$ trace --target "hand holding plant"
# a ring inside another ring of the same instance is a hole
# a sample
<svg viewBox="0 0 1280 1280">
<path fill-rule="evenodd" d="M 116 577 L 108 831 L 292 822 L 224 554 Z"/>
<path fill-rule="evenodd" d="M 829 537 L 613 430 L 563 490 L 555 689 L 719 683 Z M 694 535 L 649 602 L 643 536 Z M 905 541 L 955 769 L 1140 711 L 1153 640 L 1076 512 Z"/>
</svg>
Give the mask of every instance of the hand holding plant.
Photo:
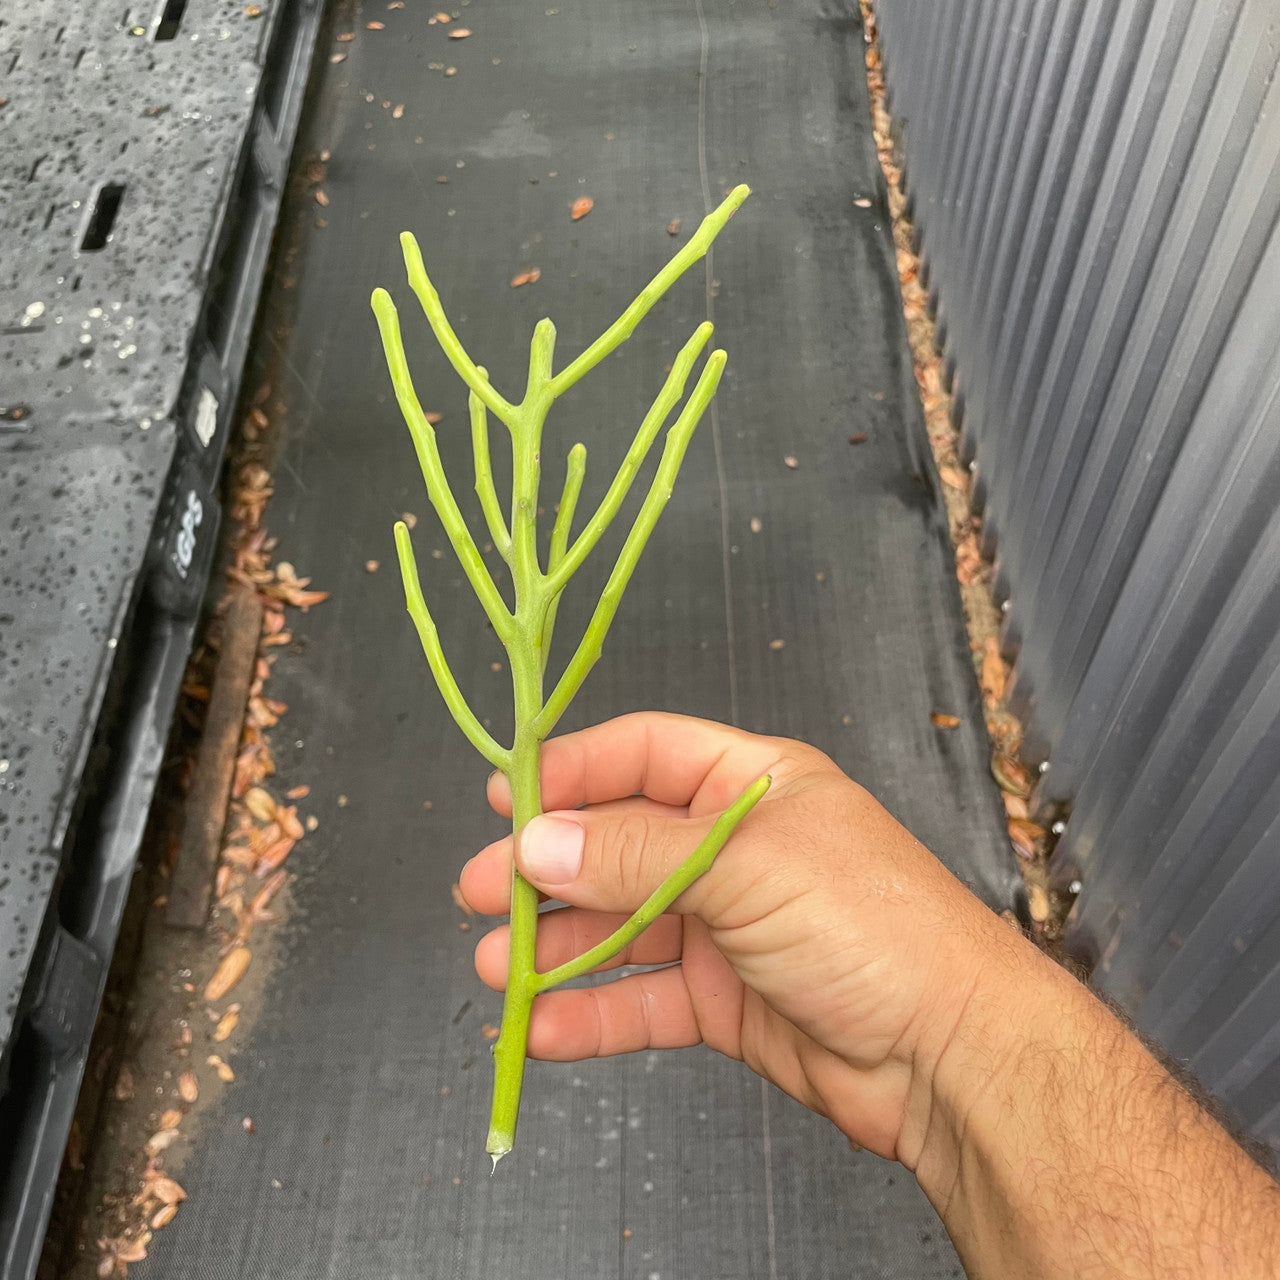
<svg viewBox="0 0 1280 1280">
<path fill-rule="evenodd" d="M 642 712 L 555 739 L 542 748 L 542 789 L 547 811 L 519 833 L 487 847 L 464 868 L 460 888 L 476 911 L 494 914 L 507 910 L 512 863 L 527 882 L 569 906 L 541 914 L 536 962 L 549 969 L 606 936 L 680 861 L 742 787 L 763 773 L 773 779 L 769 794 L 710 869 L 647 931 L 604 965 L 671 965 L 587 989 L 558 991 L 540 998 L 529 1030 L 532 1057 L 565 1060 L 703 1043 L 745 1063 L 799 1101 L 833 1120 L 854 1143 L 914 1168 L 923 1141 L 930 1081 L 966 1007 L 979 967 L 1020 940 L 869 795 L 816 749 L 787 739 L 762 737 L 708 721 Z M 503 988 L 510 934 L 504 925 L 477 946 L 476 967 L 486 984 Z M 501 775 L 492 776 L 488 798 L 499 814 L 511 813 L 511 794 Z"/>
</svg>

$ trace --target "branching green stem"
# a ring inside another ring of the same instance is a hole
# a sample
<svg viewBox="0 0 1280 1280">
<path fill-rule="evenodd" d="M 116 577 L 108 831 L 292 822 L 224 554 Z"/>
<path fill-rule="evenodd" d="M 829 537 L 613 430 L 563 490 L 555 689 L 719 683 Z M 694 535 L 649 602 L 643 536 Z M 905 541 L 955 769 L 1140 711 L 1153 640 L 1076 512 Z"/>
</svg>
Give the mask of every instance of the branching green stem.
<svg viewBox="0 0 1280 1280">
<path fill-rule="evenodd" d="M 557 397 L 572 386 L 627 339 L 656 303 L 685 271 L 705 255 L 718 233 L 750 194 L 750 188 L 744 184 L 735 187 L 718 208 L 706 216 L 695 234 L 687 243 L 653 279 L 606 332 L 554 379 L 552 389 Z"/>
<path fill-rule="evenodd" d="M 553 591 L 560 591 L 591 552 L 618 512 L 653 442 L 670 412 L 683 395 L 689 372 L 713 332 L 712 323 L 706 322 L 699 327 L 676 359 L 661 391 L 643 420 L 628 452 L 598 508 L 558 565 L 549 564 L 549 583 Z"/>
<path fill-rule="evenodd" d="M 410 232 L 403 232 L 400 238 L 408 280 L 444 353 L 465 383 L 498 418 L 510 426 L 514 409 L 489 383 L 469 357 L 444 314 L 437 291 L 427 275 L 416 238 Z"/>
<path fill-rule="evenodd" d="M 570 451 L 567 461 L 565 482 L 550 541 L 548 559 L 548 574 L 553 579 L 557 568 L 564 559 L 572 523 L 585 474 L 586 448 L 579 442 Z M 544 624 L 542 659 L 544 672 L 549 657 L 556 615 L 562 591 L 553 586 Z"/>
<path fill-rule="evenodd" d="M 683 395 L 689 375 L 711 336 L 711 324 L 702 324 L 683 348 L 600 504 L 574 541 L 569 538 L 585 471 L 585 447 L 571 449 L 544 573 L 538 562 L 536 529 L 543 425 L 555 400 L 622 344 L 675 280 L 702 256 L 750 191 L 743 185 L 733 191 L 606 332 L 557 375 L 553 369 L 556 330 L 549 318 L 539 322 L 532 337 L 526 393 L 517 405 L 505 400 L 463 348 L 443 311 L 412 234 L 400 237 L 409 281 L 446 356 L 468 387 L 476 492 L 494 545 L 510 567 L 515 589 L 515 609 L 509 609 L 490 575 L 445 478 L 434 431 L 422 410 L 409 375 L 397 312 L 387 292 L 376 289 L 372 301 L 398 403 L 408 424 L 431 501 L 468 579 L 509 656 L 515 705 L 515 734 L 509 749 L 491 736 L 464 699 L 441 649 L 437 630 L 424 599 L 407 527 L 398 522 L 394 532 L 408 609 L 417 629 L 431 670 L 449 711 L 477 750 L 509 777 L 515 833 L 541 812 L 540 748 L 600 655 L 604 639 L 648 538 L 667 502 L 692 434 L 717 388 L 727 356 L 714 350 L 666 437 L 661 460 L 580 643 L 549 697 L 544 695 L 543 680 L 561 593 L 616 517 L 658 433 Z M 538 892 L 513 870 L 509 969 L 501 1033 L 496 1043 L 493 1105 L 486 1149 L 497 1162 L 513 1145 L 524 1071 L 530 1013 L 537 993 L 595 969 L 631 942 L 706 871 L 735 828 L 770 786 L 767 776 L 754 783 L 718 820 L 702 843 L 612 936 L 575 959 L 542 975 L 535 970 Z M 492 475 L 487 410 L 506 425 L 512 441 L 512 485 L 509 524 L 503 518 Z"/>
<path fill-rule="evenodd" d="M 469 396 L 469 406 L 472 434 L 476 492 L 494 545 L 503 559 L 511 563 L 511 538 L 501 512 L 492 476 L 487 415 L 484 404 L 473 391 Z M 480 375 L 486 375 L 486 370 L 479 368 Z"/>
<path fill-rule="evenodd" d="M 375 290 L 372 301 L 398 402 L 411 434 L 430 498 L 462 567 L 497 633 L 506 642 L 516 634 L 514 618 L 502 600 L 458 507 L 444 474 L 434 431 L 419 403 L 407 367 L 396 308 L 385 290 Z"/>
<path fill-rule="evenodd" d="M 456 722 L 479 752 L 496 767 L 505 770 L 510 765 L 510 752 L 503 748 L 482 726 L 462 695 L 441 648 L 438 632 L 423 596 L 408 530 L 404 522 L 397 522 L 394 529 L 398 556 L 406 598 L 406 607 L 417 629 L 430 669 L 449 710 Z"/>
<path fill-rule="evenodd" d="M 680 415 L 668 433 L 661 461 L 649 490 L 602 593 L 582 640 L 560 679 L 535 721 L 535 731 L 540 739 L 548 736 L 601 654 L 605 637 L 645 545 L 672 492 L 675 478 L 694 430 L 717 388 L 727 357 L 724 351 L 716 350 L 708 359 L 696 386 Z"/>
</svg>

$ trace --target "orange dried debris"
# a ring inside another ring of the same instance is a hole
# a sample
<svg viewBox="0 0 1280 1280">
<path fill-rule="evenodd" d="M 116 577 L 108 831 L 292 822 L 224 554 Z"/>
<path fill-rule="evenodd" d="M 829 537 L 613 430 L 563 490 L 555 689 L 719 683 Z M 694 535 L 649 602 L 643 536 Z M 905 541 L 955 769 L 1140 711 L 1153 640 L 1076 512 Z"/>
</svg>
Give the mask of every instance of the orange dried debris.
<svg viewBox="0 0 1280 1280">
<path fill-rule="evenodd" d="M 204 995 L 205 999 L 211 1001 L 220 1000 L 241 980 L 248 968 L 251 958 L 251 952 L 245 946 L 235 946 L 221 961 L 205 988 Z"/>
</svg>

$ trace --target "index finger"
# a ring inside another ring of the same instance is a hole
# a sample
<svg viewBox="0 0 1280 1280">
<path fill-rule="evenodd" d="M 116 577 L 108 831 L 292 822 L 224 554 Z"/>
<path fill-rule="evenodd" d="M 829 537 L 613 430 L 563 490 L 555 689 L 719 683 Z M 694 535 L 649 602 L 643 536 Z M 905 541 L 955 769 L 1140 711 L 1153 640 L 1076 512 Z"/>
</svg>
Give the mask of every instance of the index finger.
<svg viewBox="0 0 1280 1280">
<path fill-rule="evenodd" d="M 774 770 L 787 744 L 708 720 L 656 712 L 641 712 L 620 717 L 543 743 L 541 761 L 541 788 L 543 810 L 569 809 L 640 794 L 666 805 L 689 806 L 692 816 L 725 808 L 738 796 L 744 782 Z M 510 788 L 501 772 L 491 775 L 487 790 L 490 803 L 501 815 L 511 815 Z"/>
</svg>

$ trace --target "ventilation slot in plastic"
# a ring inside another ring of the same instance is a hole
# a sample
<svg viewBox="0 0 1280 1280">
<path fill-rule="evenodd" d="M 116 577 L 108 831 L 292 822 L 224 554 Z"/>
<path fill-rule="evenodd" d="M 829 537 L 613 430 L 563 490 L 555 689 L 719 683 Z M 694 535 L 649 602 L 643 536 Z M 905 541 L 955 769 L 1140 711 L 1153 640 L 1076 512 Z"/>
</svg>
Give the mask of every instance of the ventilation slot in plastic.
<svg viewBox="0 0 1280 1280">
<path fill-rule="evenodd" d="M 100 188 L 96 196 L 93 207 L 81 244 L 81 250 L 88 252 L 98 251 L 105 247 L 111 237 L 113 227 L 125 189 L 125 183 L 107 183 Z"/>
</svg>

